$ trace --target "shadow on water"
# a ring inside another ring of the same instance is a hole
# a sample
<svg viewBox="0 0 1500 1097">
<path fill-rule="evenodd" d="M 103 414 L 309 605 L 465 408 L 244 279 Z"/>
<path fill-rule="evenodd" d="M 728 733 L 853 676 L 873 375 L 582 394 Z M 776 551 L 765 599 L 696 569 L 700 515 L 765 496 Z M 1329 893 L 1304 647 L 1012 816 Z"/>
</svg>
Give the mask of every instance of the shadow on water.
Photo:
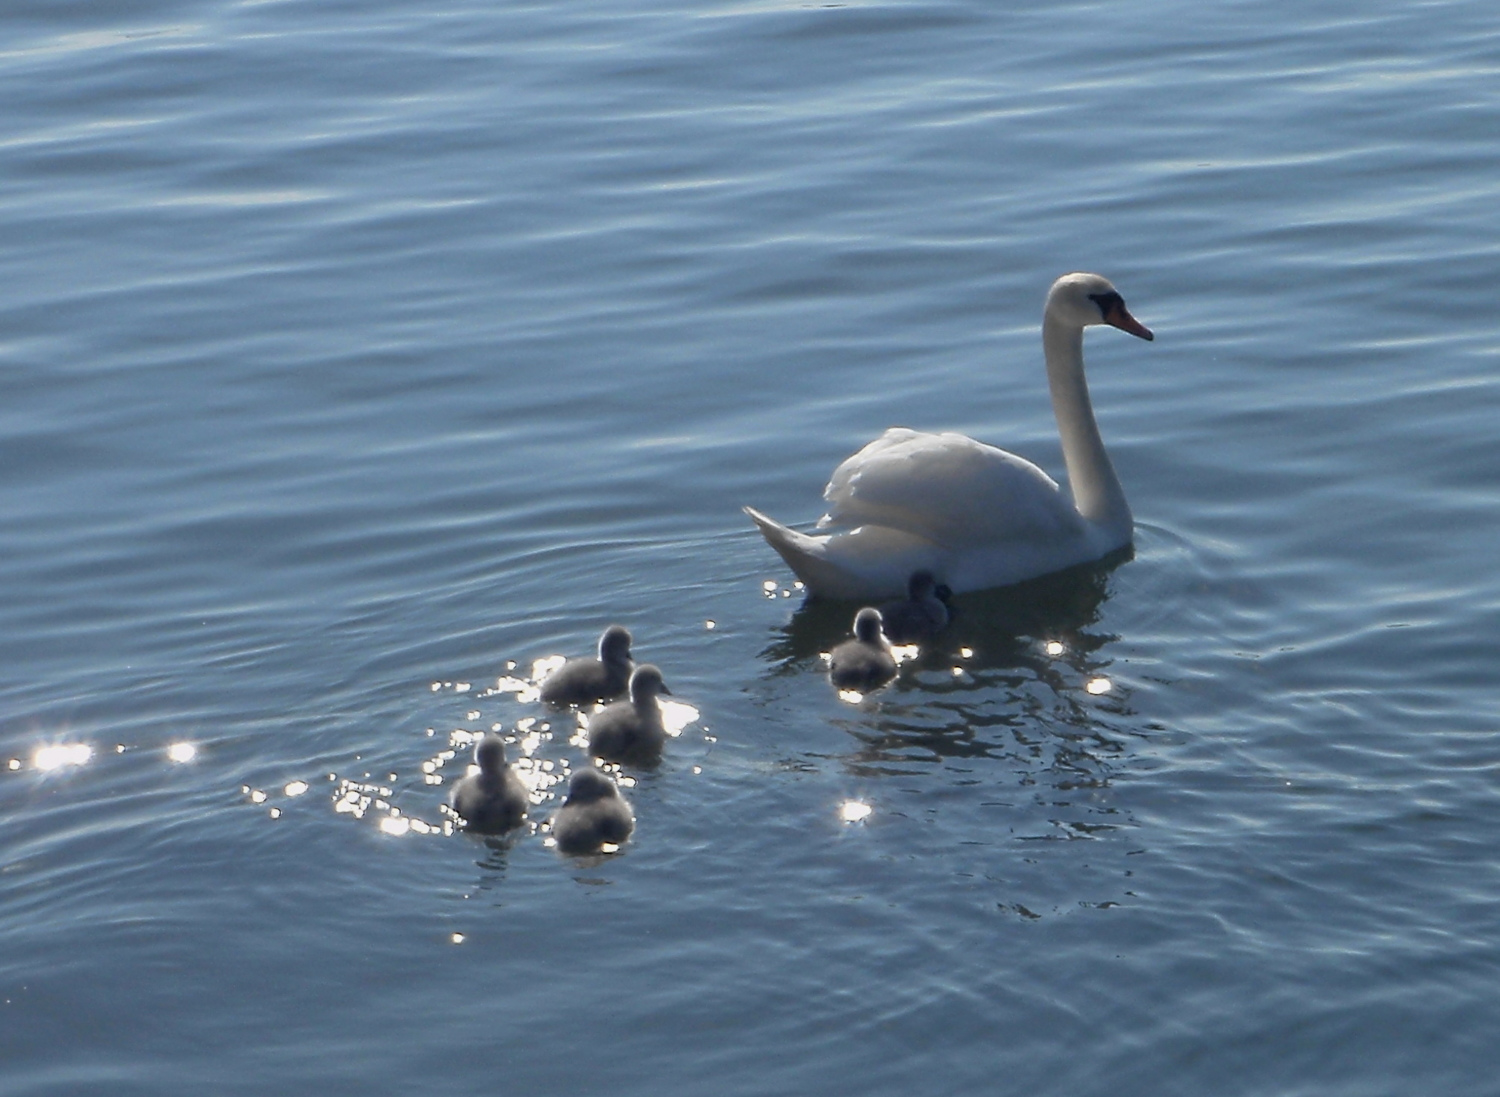
<svg viewBox="0 0 1500 1097">
<path fill-rule="evenodd" d="M 985 759 L 1003 761 L 1055 789 L 1096 787 L 1107 779 L 1108 761 L 1125 748 L 1111 717 L 1128 715 L 1123 694 L 1104 674 L 1109 662 L 1104 649 L 1118 637 L 1097 628 L 1114 569 L 1132 557 L 1128 549 L 1101 561 L 998 590 L 954 596 L 954 619 L 944 633 L 904 664 L 895 683 L 850 704 L 834 722 L 860 744 L 841 761 L 862 775 L 915 773 L 944 760 Z M 859 603 L 808 599 L 762 652 L 774 676 L 823 672 L 822 654 L 848 636 Z"/>
<path fill-rule="evenodd" d="M 918 664 L 936 657 L 940 663 L 965 646 L 974 652 L 966 662 L 971 670 L 1000 669 L 1030 665 L 1038 641 L 1060 640 L 1070 652 L 1095 652 L 1117 637 L 1089 631 L 1098 621 L 1113 570 L 1133 556 L 1129 547 L 1107 558 L 1008 587 L 954 596 L 950 605 L 954 617 L 947 629 L 923 651 Z M 816 658 L 850 635 L 854 615 L 864 602 L 807 598 L 761 654 L 774 665 L 773 674 L 795 673 L 803 662 Z"/>
</svg>

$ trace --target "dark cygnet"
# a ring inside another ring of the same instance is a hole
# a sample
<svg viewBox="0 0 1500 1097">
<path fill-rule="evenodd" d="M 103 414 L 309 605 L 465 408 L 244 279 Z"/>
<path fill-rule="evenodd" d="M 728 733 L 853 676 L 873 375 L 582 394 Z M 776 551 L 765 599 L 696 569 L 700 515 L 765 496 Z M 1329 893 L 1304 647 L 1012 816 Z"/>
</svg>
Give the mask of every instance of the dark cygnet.
<svg viewBox="0 0 1500 1097">
<path fill-rule="evenodd" d="M 946 627 L 949 621 L 949 609 L 942 598 L 934 574 L 925 570 L 918 570 L 911 575 L 908 585 L 908 595 L 905 600 L 890 602 L 880 607 L 882 629 L 888 640 L 894 643 L 912 643 L 930 639 Z"/>
<path fill-rule="evenodd" d="M 601 853 L 603 844 L 621 845 L 630 837 L 634 826 L 634 815 L 630 805 L 622 798 L 614 780 L 590 765 L 573 773 L 567 796 L 551 820 L 551 830 L 560 851 L 573 856 Z"/>
<path fill-rule="evenodd" d="M 890 681 L 897 673 L 896 664 L 883 635 L 881 612 L 873 608 L 867 607 L 860 610 L 854 619 L 854 639 L 841 643 L 832 650 L 830 664 L 830 680 L 836 688 L 864 691 L 872 690 Z"/>
<path fill-rule="evenodd" d="M 595 713 L 587 723 L 588 753 L 611 762 L 650 763 L 659 759 L 667 737 L 657 696 L 670 693 L 659 669 L 647 663 L 637 668 L 629 680 L 629 700 L 615 702 Z"/>
<path fill-rule="evenodd" d="M 558 705 L 612 700 L 622 696 L 626 691 L 634 664 L 631 657 L 632 636 L 623 626 L 613 625 L 604 631 L 599 641 L 597 658 L 583 657 L 569 660 L 544 680 L 539 688 L 542 701 Z"/>
<path fill-rule="evenodd" d="M 504 743 L 498 734 L 491 732 L 482 737 L 475 750 L 475 760 L 481 772 L 462 779 L 454 786 L 450 801 L 452 807 L 465 821 L 469 829 L 488 834 L 503 833 L 519 825 L 526 817 L 529 801 L 526 787 L 506 763 Z"/>
</svg>

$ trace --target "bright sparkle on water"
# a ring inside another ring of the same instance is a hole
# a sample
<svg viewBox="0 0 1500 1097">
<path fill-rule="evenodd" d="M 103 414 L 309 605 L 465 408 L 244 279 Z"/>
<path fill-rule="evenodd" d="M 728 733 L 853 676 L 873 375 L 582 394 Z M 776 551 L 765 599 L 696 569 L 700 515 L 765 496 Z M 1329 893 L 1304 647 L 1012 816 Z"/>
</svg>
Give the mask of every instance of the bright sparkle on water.
<svg viewBox="0 0 1500 1097">
<path fill-rule="evenodd" d="M 693 706 L 682 702 L 662 699 L 658 701 L 664 727 L 668 734 L 673 737 L 680 736 L 685 727 L 699 719 L 700 711 Z"/>
<path fill-rule="evenodd" d="M 1065 649 L 1062 643 L 1054 640 L 1046 642 L 1045 649 L 1048 655 L 1055 656 L 1063 655 Z"/>
<path fill-rule="evenodd" d="M 191 761 L 196 757 L 197 749 L 194 744 L 186 742 L 179 742 L 170 745 L 167 750 L 167 754 L 170 761 L 177 764 L 183 764 Z"/>
<path fill-rule="evenodd" d="M 1112 688 L 1112 683 L 1107 677 L 1097 677 L 1090 680 L 1085 687 L 1088 693 L 1095 695 L 1101 695 L 1109 692 Z"/>
<path fill-rule="evenodd" d="M 839 810 L 839 814 L 842 821 L 848 823 L 862 821 L 871 815 L 873 810 L 872 806 L 866 803 L 854 800 L 849 800 L 841 803 Z"/>
<path fill-rule="evenodd" d="M 309 786 L 307 782 L 299 780 L 295 780 L 287 784 L 284 789 L 284 794 L 289 797 L 296 797 L 304 794 L 309 790 Z"/>
<path fill-rule="evenodd" d="M 56 745 L 39 748 L 33 756 L 33 764 L 38 770 L 49 771 L 65 766 L 81 766 L 89 761 L 93 753 L 92 748 L 86 744 L 71 744 L 69 745 Z"/>
</svg>

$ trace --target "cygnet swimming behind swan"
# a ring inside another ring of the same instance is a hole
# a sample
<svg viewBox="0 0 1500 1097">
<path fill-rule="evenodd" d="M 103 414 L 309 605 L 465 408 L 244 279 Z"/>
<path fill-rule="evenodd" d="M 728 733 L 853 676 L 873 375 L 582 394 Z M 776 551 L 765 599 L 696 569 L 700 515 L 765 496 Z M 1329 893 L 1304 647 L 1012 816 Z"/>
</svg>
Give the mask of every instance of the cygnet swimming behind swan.
<svg viewBox="0 0 1500 1097">
<path fill-rule="evenodd" d="M 854 638 L 837 645 L 830 654 L 830 680 L 836 688 L 868 691 L 885 684 L 897 675 L 896 663 L 882 632 L 880 611 L 867 607 L 860 609 L 854 620 Z"/>
<path fill-rule="evenodd" d="M 950 616 L 948 607 L 938 592 L 938 584 L 930 571 L 918 570 L 909 578 L 907 599 L 887 603 L 879 607 L 883 632 L 890 642 L 904 644 L 930 639 L 947 626 Z"/>
<path fill-rule="evenodd" d="M 597 657 L 582 657 L 569 660 L 540 683 L 540 697 L 545 702 L 560 705 L 612 700 L 625 694 L 634 664 L 631 657 L 632 636 L 623 626 L 613 625 L 606 629 L 599 640 Z"/>
<path fill-rule="evenodd" d="M 464 819 L 469 829 L 482 833 L 497 834 L 511 830 L 525 819 L 529 805 L 528 789 L 507 764 L 503 739 L 492 731 L 482 738 L 475 749 L 475 760 L 481 772 L 462 778 L 452 789 L 450 803 L 455 812 Z"/>
<path fill-rule="evenodd" d="M 1103 557 L 1132 543 L 1133 516 L 1098 431 L 1084 373 L 1082 334 L 1085 327 L 1106 324 L 1150 341 L 1154 335 L 1131 315 L 1111 282 L 1097 274 L 1073 273 L 1055 281 L 1044 308 L 1042 338 L 1049 386 L 1072 497 L 1036 465 L 1018 456 L 955 433 L 930 434 L 895 427 L 841 463 L 823 492 L 829 507 L 814 535 L 797 532 L 751 508 L 744 508 L 770 544 L 813 594 L 847 600 L 897 597 L 914 571 L 925 568 L 959 593 L 1009 585 Z"/>
<path fill-rule="evenodd" d="M 588 749 L 590 754 L 611 762 L 649 763 L 659 759 L 667 736 L 657 696 L 670 693 L 659 669 L 649 663 L 636 668 L 629 681 L 629 699 L 611 704 L 592 715 L 587 726 Z"/>
<path fill-rule="evenodd" d="M 605 844 L 620 846 L 630 837 L 634 826 L 634 815 L 630 805 L 622 798 L 614 781 L 593 766 L 574 772 L 570 780 L 568 794 L 562 805 L 550 820 L 551 831 L 560 851 L 574 856 L 600 853 Z"/>
</svg>

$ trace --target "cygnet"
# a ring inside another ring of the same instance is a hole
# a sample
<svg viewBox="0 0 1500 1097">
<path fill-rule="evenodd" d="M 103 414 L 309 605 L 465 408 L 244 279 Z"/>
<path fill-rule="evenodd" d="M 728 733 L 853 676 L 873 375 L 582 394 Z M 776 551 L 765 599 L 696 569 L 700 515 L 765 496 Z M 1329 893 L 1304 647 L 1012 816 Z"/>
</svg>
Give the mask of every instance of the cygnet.
<svg viewBox="0 0 1500 1097">
<path fill-rule="evenodd" d="M 630 837 L 634 826 L 634 815 L 630 805 L 623 799 L 613 779 L 591 766 L 574 772 L 570 780 L 567 797 L 551 820 L 551 831 L 560 851 L 574 856 L 600 853 L 604 844 L 621 845 Z"/>
<path fill-rule="evenodd" d="M 604 631 L 599 641 L 597 658 L 583 657 L 569 660 L 544 680 L 540 688 L 541 699 L 546 702 L 561 705 L 600 700 L 608 701 L 622 696 L 626 691 L 634 664 L 631 657 L 632 636 L 623 626 L 613 625 Z"/>
<path fill-rule="evenodd" d="M 919 570 L 912 573 L 908 583 L 908 595 L 905 600 L 890 602 L 880 607 L 882 631 L 890 642 L 904 644 L 930 639 L 943 629 L 949 622 L 949 610 L 943 599 L 934 575 L 928 570 Z"/>
<path fill-rule="evenodd" d="M 659 759 L 667 736 L 658 699 L 659 694 L 670 694 L 659 668 L 646 663 L 634 670 L 629 683 L 629 699 L 611 704 L 592 715 L 587 726 L 588 748 L 590 754 L 611 762 L 650 763 Z"/>
<path fill-rule="evenodd" d="M 879 610 L 867 607 L 860 609 L 854 620 L 854 639 L 843 642 L 832 650 L 830 662 L 830 681 L 838 689 L 872 690 L 890 681 L 897 673 L 896 663 L 882 632 L 882 618 Z"/>
<path fill-rule="evenodd" d="M 475 760 L 481 772 L 461 779 L 454 787 L 451 796 L 451 806 L 465 821 L 469 829 L 488 834 L 504 833 L 519 825 L 525 818 L 529 803 L 527 790 L 521 779 L 507 766 L 503 739 L 492 731 L 482 738 L 475 749 Z"/>
</svg>

